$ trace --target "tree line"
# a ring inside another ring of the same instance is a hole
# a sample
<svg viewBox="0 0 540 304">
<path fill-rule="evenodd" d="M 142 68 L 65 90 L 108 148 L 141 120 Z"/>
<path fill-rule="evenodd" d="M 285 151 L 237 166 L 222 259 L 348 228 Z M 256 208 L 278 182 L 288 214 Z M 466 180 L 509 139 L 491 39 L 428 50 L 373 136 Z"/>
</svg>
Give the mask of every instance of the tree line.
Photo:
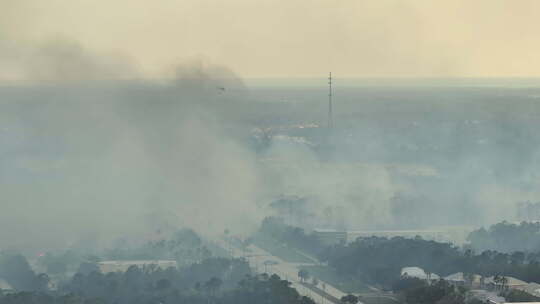
<svg viewBox="0 0 540 304">
<path fill-rule="evenodd" d="M 310 298 L 300 296 L 287 280 L 282 280 L 279 276 L 253 275 L 246 261 L 242 259 L 210 258 L 178 269 L 173 267 L 162 269 L 154 265 L 141 267 L 131 266 L 124 272 L 101 273 L 98 268 L 88 272 L 80 272 L 61 284 L 56 290 L 49 290 L 47 277 L 33 273 L 22 255 L 12 255 L 4 258 L 0 266 L 0 275 L 16 288 L 17 292 L 0 294 L 0 304 L 142 304 L 183 304 L 264 304 L 268 303 L 315 304 Z M 18 263 L 16 267 L 9 266 L 10 263 Z"/>
<path fill-rule="evenodd" d="M 518 251 L 506 252 L 489 249 L 476 251 L 475 249 L 493 248 L 490 246 L 479 246 L 479 230 L 472 232 L 469 237 L 471 244 L 462 248 L 452 244 L 423 239 L 419 237 L 413 238 L 395 237 L 391 238 L 377 237 L 366 237 L 360 238 L 348 244 L 339 244 L 332 246 L 325 246 L 312 234 L 306 233 L 303 229 L 287 225 L 277 217 L 269 217 L 262 222 L 259 232 L 272 237 L 290 246 L 304 251 L 318 257 L 323 262 L 327 262 L 329 266 L 333 268 L 345 279 L 358 279 L 368 283 L 376 284 L 386 288 L 391 288 L 392 284 L 400 279 L 402 267 L 414 266 L 421 267 L 427 272 L 444 276 L 458 272 L 479 274 L 486 277 L 498 275 L 511 276 L 529 282 L 540 282 L 540 248 L 536 250 Z M 493 244 L 502 244 L 512 239 L 517 240 L 516 248 L 523 249 L 525 245 L 520 243 L 537 238 L 540 243 L 540 223 L 522 223 L 518 225 L 503 222 L 490 227 L 488 234 L 497 241 Z"/>
<path fill-rule="evenodd" d="M 290 286 L 290 282 L 283 280 L 278 275 L 260 275 L 256 276 L 250 275 L 245 276 L 234 289 L 226 290 L 221 290 L 220 286 L 222 282 L 217 278 L 212 278 L 202 284 L 196 284 L 191 288 L 172 284 L 164 278 L 157 281 L 147 280 L 146 275 L 134 274 L 138 271 L 133 270 L 128 274 L 101 278 L 95 273 L 91 275 L 96 278 L 88 278 L 88 285 L 80 285 L 71 293 L 22 292 L 0 295 L 0 304 L 174 304 L 268 304 L 275 303 L 298 304 L 314 304 L 313 300 L 304 296 L 300 296 L 296 290 Z M 100 297 L 92 297 L 92 293 L 96 291 L 94 284 L 113 284 L 109 286 L 97 286 L 97 289 L 107 290 Z M 86 281 L 79 278 L 75 284 L 79 284 Z"/>
<path fill-rule="evenodd" d="M 523 222 L 516 224 L 506 222 L 502 222 L 493 225 L 487 228 L 481 228 L 471 232 L 467 239 L 469 242 L 471 248 L 479 252 L 487 250 L 494 250 L 507 253 L 518 251 L 530 253 L 536 253 L 540 252 L 540 222 Z"/>
<path fill-rule="evenodd" d="M 322 257 L 343 276 L 360 278 L 368 282 L 379 284 L 383 286 L 390 286 L 394 281 L 399 279 L 402 267 L 413 266 L 421 267 L 428 273 L 435 273 L 441 276 L 445 276 L 458 272 L 478 274 L 485 277 L 498 275 L 511 276 L 529 282 L 540 282 L 540 261 L 537 253 L 527 254 L 521 252 L 505 253 L 489 250 L 477 254 L 472 250 L 463 250 L 451 244 L 425 240 L 419 238 L 409 239 L 401 237 L 387 238 L 376 237 L 360 238 L 348 245 L 339 245 L 327 248 Z"/>
</svg>

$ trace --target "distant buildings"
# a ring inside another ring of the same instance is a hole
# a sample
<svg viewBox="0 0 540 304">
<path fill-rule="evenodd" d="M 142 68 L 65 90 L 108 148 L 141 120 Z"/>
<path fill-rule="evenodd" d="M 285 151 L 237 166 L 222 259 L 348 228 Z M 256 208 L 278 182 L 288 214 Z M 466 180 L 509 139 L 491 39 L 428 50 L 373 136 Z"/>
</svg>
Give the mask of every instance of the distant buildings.
<svg viewBox="0 0 540 304">
<path fill-rule="evenodd" d="M 450 241 L 446 231 L 442 230 L 366 230 L 364 231 L 347 231 L 347 235 L 348 241 L 353 241 L 360 237 L 371 237 L 371 236 L 392 238 L 393 237 L 416 238 L 414 237 L 419 236 L 424 239 L 429 240 L 442 241 L 440 242 Z"/>
<path fill-rule="evenodd" d="M 177 263 L 173 260 L 134 260 L 132 261 L 106 261 L 98 262 L 97 264 L 100 269 L 101 273 L 116 272 L 124 272 L 131 266 L 138 266 L 139 268 L 148 267 L 154 265 L 162 269 L 166 269 L 170 267 L 177 268 Z"/>
<path fill-rule="evenodd" d="M 440 279 L 442 279 L 456 286 L 462 286 L 470 288 L 469 295 L 485 303 L 494 304 L 506 304 L 506 300 L 499 295 L 500 291 L 511 289 L 520 290 L 536 297 L 540 297 L 540 284 L 534 282 L 530 283 L 508 276 L 494 276 L 486 277 L 476 274 L 468 274 L 461 272 L 456 273 L 440 278 L 437 274 L 426 273 L 421 267 L 404 267 L 401 271 L 401 277 L 416 278 L 430 282 Z M 527 302 L 527 304 L 540 304 L 540 302 Z"/>
<path fill-rule="evenodd" d="M 464 286 L 468 286 L 474 289 L 498 290 L 507 289 L 517 289 L 525 291 L 525 288 L 531 284 L 539 285 L 535 283 L 528 283 L 513 277 L 507 276 L 494 277 L 494 276 L 487 277 L 483 277 L 477 274 L 465 274 L 462 272 L 458 272 L 445 277 L 443 279 L 455 285 Z"/>
<path fill-rule="evenodd" d="M 484 279 L 484 288 L 495 290 L 499 289 L 499 290 L 504 288 L 517 289 L 521 290 L 526 287 L 529 283 L 526 282 L 513 277 L 507 276 L 500 276 L 505 279 L 503 280 L 505 281 L 499 280 L 497 280 L 496 277 L 492 276 Z"/>
<path fill-rule="evenodd" d="M 473 288 L 482 288 L 484 279 L 480 275 L 476 274 L 465 274 L 462 272 L 458 272 L 445 277 L 443 279 L 455 285 L 460 286 L 469 286 Z"/>
<path fill-rule="evenodd" d="M 346 231 L 342 231 L 329 229 L 314 229 L 312 233 L 321 243 L 328 246 L 329 245 L 344 244 L 347 242 L 347 238 L 348 234 Z"/>
<path fill-rule="evenodd" d="M 473 289 L 501 290 L 504 289 L 518 289 L 527 292 L 532 295 L 539 296 L 540 298 L 540 284 L 534 283 L 529 283 L 510 276 L 502 276 L 496 277 L 494 276 L 486 277 L 476 274 L 466 274 L 462 272 L 458 272 L 441 278 L 441 279 L 458 286 L 467 286 Z M 426 273 L 421 267 L 404 267 L 401 271 L 402 276 L 418 278 L 424 280 L 428 279 L 432 280 L 436 280 L 440 278 L 437 274 L 432 274 Z"/>
<path fill-rule="evenodd" d="M 354 242 L 358 237 L 383 237 L 390 238 L 395 237 L 414 238 L 418 236 L 426 240 L 432 240 L 442 242 L 446 242 L 455 241 L 463 238 L 461 235 L 461 230 L 454 228 L 446 228 L 438 230 L 360 230 L 356 231 L 352 230 L 321 229 L 317 228 L 313 230 L 313 234 L 325 245 L 332 245 L 342 243 Z"/>
<path fill-rule="evenodd" d="M 528 285 L 518 287 L 517 289 L 521 290 L 536 297 L 539 297 L 540 299 L 540 284 L 532 282 L 533 283 L 526 284 Z"/>
</svg>

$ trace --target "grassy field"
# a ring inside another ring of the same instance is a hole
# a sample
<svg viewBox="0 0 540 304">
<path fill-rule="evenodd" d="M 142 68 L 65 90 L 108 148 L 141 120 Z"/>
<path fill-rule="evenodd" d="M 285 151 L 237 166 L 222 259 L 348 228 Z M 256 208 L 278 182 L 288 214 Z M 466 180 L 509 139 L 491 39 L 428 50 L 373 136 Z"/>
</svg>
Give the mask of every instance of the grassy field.
<svg viewBox="0 0 540 304">
<path fill-rule="evenodd" d="M 397 304 L 400 302 L 396 300 L 389 297 L 382 297 L 374 295 L 372 296 L 361 296 L 359 300 L 365 304 Z"/>
<path fill-rule="evenodd" d="M 310 275 L 316 277 L 321 280 L 325 281 L 346 293 L 356 293 L 371 292 L 367 285 L 359 281 L 351 280 L 345 280 L 341 278 L 333 269 L 327 266 L 305 266 L 301 268 L 308 271 Z"/>
<path fill-rule="evenodd" d="M 365 293 L 360 295 L 359 299 L 361 303 L 368 304 L 399 304 L 398 300 L 390 296 L 386 295 L 382 295 L 374 293 Z M 338 299 L 330 295 L 322 290 L 320 284 L 316 287 L 309 283 L 300 283 L 304 286 L 310 289 L 319 296 L 325 298 L 330 303 L 341 303 Z"/>
<path fill-rule="evenodd" d="M 334 303 L 339 304 L 340 302 L 340 300 L 323 291 L 323 290 L 318 287 L 313 286 L 312 284 L 306 283 L 300 283 L 307 288 L 308 288 L 319 296 L 322 297 L 323 297 L 330 303 Z"/>
<path fill-rule="evenodd" d="M 294 263 L 312 263 L 313 261 L 300 253 L 293 248 L 288 248 L 285 244 L 277 242 L 276 240 L 262 235 L 259 235 L 254 238 L 254 243 L 255 245 L 287 262 Z"/>
</svg>

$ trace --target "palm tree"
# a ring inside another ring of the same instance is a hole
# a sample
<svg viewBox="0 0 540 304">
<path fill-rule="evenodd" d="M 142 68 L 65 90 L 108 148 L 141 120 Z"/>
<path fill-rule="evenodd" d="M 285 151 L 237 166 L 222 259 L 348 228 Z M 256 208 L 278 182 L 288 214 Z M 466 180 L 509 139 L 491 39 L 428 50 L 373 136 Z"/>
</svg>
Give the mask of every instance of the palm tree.
<svg viewBox="0 0 540 304">
<path fill-rule="evenodd" d="M 426 277 L 428 284 L 432 284 L 431 283 L 432 272 L 428 271 L 424 272 L 426 273 Z"/>
<path fill-rule="evenodd" d="M 300 277 L 301 281 L 302 282 L 307 281 L 305 280 L 309 279 L 309 272 L 307 270 L 303 269 L 301 269 L 300 271 L 299 269 L 298 276 Z"/>
<path fill-rule="evenodd" d="M 475 276 L 473 273 L 464 272 L 463 275 L 464 282 L 468 287 L 472 286 Z"/>
<path fill-rule="evenodd" d="M 508 281 L 508 278 L 504 276 L 502 276 L 501 281 L 501 289 L 504 290 L 506 289 Z"/>
<path fill-rule="evenodd" d="M 493 279 L 494 283 L 495 282 L 497 290 L 498 289 L 503 290 L 505 286 L 508 281 L 509 280 L 505 277 L 501 275 L 495 275 Z"/>
<path fill-rule="evenodd" d="M 207 281 L 204 285 L 205 287 L 208 291 L 211 296 L 215 296 L 215 294 L 219 289 L 223 283 L 222 280 L 216 277 L 212 277 L 211 279 Z"/>
</svg>

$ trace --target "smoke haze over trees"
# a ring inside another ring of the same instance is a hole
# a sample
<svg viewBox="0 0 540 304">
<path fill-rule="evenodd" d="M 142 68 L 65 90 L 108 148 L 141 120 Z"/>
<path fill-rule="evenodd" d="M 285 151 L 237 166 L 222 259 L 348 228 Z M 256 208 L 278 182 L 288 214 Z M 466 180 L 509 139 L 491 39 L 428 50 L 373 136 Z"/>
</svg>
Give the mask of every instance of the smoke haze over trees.
<svg viewBox="0 0 540 304">
<path fill-rule="evenodd" d="M 540 284 L 540 132 L 540 71 L 538 31 L 540 2 L 533 0 L 372 1 L 282 0 L 164 0 L 160 1 L 130 0 L 0 0 L 0 304 L 163 304 L 184 303 L 225 304 L 262 303 L 315 304 L 321 301 L 369 304 L 383 300 L 412 304 L 476 304 L 467 290 L 476 276 L 491 277 L 498 292 L 512 300 L 536 300 L 504 286 L 508 276 Z M 402 274 L 403 267 L 425 269 L 427 282 Z M 431 275 L 460 274 L 463 282 L 430 281 Z"/>
<path fill-rule="evenodd" d="M 10 211 L 0 216 L 9 229 L 0 231 L 5 247 L 26 247 L 29 236 L 55 247 L 112 240 L 129 230 L 144 232 L 149 239 L 157 229 L 167 233 L 179 227 L 192 227 L 207 234 L 221 233 L 226 226 L 236 233 L 251 234 L 266 215 L 279 214 L 308 230 L 317 227 L 347 229 L 428 229 L 437 225 L 489 225 L 497 221 L 519 219 L 522 213 L 518 203 L 538 198 L 534 180 L 537 154 L 533 145 L 539 140 L 527 130 L 536 128 L 533 89 L 508 89 L 502 98 L 488 90 L 475 89 L 343 88 L 338 116 L 340 124 L 331 135 L 320 127 L 324 110 L 313 105 L 324 93 L 317 88 L 302 90 L 306 96 L 294 103 L 267 102 L 267 93 L 274 92 L 278 100 L 284 95 L 300 98 L 297 89 L 244 88 L 235 78 L 229 82 L 206 74 L 204 65 L 195 64 L 185 71 L 197 71 L 194 77 L 179 76 L 177 84 L 158 84 L 154 83 L 25 87 L 4 86 L 0 90 L 3 97 L 1 120 L 3 206 Z M 434 100 L 438 100 L 427 116 L 424 109 Z M 237 218 L 239 212 L 247 212 L 252 216 Z M 189 90 L 181 86 L 185 81 L 192 83 Z M 289 207 L 288 199 L 298 197 Z M 33 234 L 22 233 L 29 227 Z"/>
<path fill-rule="evenodd" d="M 9 63 L 4 71 L 15 78 L 2 80 L 0 88 L 0 162 L 3 168 L 0 178 L 0 190 L 4 194 L 3 207 L 10 211 L 0 215 L 0 220 L 11 229 L 0 230 L 2 248 L 78 246 L 110 242 L 130 231 L 150 239 L 157 230 L 167 233 L 181 227 L 192 227 L 206 235 L 217 235 L 227 227 L 237 234 L 250 235 L 267 215 L 281 215 L 292 224 L 308 230 L 319 227 L 341 229 L 431 229 L 435 226 L 461 226 L 465 230 L 505 220 L 523 219 L 523 208 L 515 205 L 540 199 L 537 186 L 539 135 L 529 130 L 537 129 L 540 113 L 536 104 L 540 91 L 531 80 L 500 80 L 462 79 L 404 80 L 336 79 L 335 98 L 340 101 L 335 110 L 336 129 L 322 128 L 326 123 L 326 81 L 320 78 L 279 80 L 265 79 L 245 79 L 228 67 L 202 55 L 171 59 L 160 77 L 150 77 L 127 52 L 99 50 L 76 35 L 62 34 L 33 39 L 29 28 L 16 26 L 35 21 L 15 18 L 26 8 L 41 5 L 34 1 L 11 2 L 2 11 L 4 40 L 0 46 L 0 61 Z M 11 239 L 11 233 L 24 236 Z M 55 2 L 47 10 L 61 5 Z"/>
</svg>

